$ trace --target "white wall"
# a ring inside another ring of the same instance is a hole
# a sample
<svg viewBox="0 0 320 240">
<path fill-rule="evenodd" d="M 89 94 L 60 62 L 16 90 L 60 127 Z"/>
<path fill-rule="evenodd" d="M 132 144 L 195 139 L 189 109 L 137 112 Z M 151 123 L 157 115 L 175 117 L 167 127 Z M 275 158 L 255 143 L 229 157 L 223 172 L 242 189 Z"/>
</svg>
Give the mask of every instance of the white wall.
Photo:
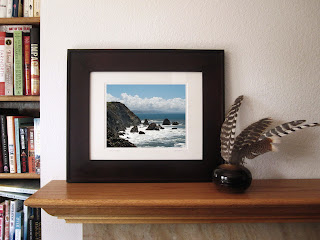
<svg viewBox="0 0 320 240">
<path fill-rule="evenodd" d="M 316 0 L 228 0 L 119 0 L 115 1 L 109 0 L 42 0 L 41 19 L 41 106 L 42 138 L 42 185 L 54 179 L 66 179 L 66 92 L 67 70 L 67 49 L 78 48 L 134 48 L 203 49 L 224 49 L 226 58 L 226 107 L 239 95 L 243 94 L 247 97 L 243 104 L 239 118 L 239 124 L 241 129 L 250 123 L 264 117 L 273 117 L 277 123 L 297 119 L 306 119 L 310 121 L 320 121 L 320 30 L 320 1 Z M 284 138 L 279 153 L 269 153 L 247 164 L 255 178 L 320 178 L 320 162 L 318 158 L 320 154 L 320 128 L 306 130 Z M 65 224 L 63 220 L 58 220 L 43 213 L 43 239 L 82 239 L 82 225 Z"/>
</svg>

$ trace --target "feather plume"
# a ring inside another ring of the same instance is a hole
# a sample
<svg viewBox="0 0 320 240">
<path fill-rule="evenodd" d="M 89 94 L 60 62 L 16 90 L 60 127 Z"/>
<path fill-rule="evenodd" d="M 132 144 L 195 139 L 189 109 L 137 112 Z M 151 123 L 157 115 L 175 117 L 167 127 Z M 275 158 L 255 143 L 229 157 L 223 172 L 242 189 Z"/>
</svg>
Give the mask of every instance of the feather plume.
<svg viewBox="0 0 320 240">
<path fill-rule="evenodd" d="M 236 99 L 234 103 L 231 107 L 229 111 L 221 128 L 221 133 L 220 137 L 221 143 L 221 154 L 222 158 L 226 161 L 229 161 L 233 147 L 236 127 L 237 115 L 243 99 L 242 95 Z"/>
<path fill-rule="evenodd" d="M 265 138 L 262 140 L 260 140 L 252 144 L 240 151 L 240 155 L 243 163 L 244 158 L 252 159 L 260 155 L 270 151 L 277 151 L 277 148 L 271 143 L 275 143 L 274 142 L 273 138 Z"/>
<path fill-rule="evenodd" d="M 241 150 L 257 142 L 261 135 L 270 124 L 271 124 L 272 120 L 271 118 L 264 118 L 250 125 L 246 128 L 236 137 L 230 160 L 229 162 L 232 164 L 237 164 L 237 161 L 240 161 L 239 155 Z"/>
<path fill-rule="evenodd" d="M 294 120 L 296 121 L 287 122 L 275 127 L 275 128 L 269 130 L 263 134 L 260 138 L 260 140 L 261 140 L 267 137 L 269 137 L 276 136 L 281 137 L 283 133 L 284 135 L 286 131 L 305 122 L 305 120 Z"/>
</svg>

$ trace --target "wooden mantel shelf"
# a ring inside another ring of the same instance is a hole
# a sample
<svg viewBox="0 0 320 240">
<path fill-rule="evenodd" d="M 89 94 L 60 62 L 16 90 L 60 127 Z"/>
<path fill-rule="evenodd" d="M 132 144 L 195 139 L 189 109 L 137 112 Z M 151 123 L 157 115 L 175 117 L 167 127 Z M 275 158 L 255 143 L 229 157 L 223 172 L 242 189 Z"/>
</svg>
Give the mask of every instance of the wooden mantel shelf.
<svg viewBox="0 0 320 240">
<path fill-rule="evenodd" d="M 228 222 L 320 222 L 320 179 L 296 180 L 254 180 L 249 190 L 243 194 L 230 194 L 218 192 L 212 183 L 67 183 L 63 181 L 52 181 L 38 191 L 25 202 L 26 206 L 43 208 L 49 214 L 65 220 L 69 223 L 107 223 L 111 224 L 124 223 L 201 223 Z"/>
</svg>

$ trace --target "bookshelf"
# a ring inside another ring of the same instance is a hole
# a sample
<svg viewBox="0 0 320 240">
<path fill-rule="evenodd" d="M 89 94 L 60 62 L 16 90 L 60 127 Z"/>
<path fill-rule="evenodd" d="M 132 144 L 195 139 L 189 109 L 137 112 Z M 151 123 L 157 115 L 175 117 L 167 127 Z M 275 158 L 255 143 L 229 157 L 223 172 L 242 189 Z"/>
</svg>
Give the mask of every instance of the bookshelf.
<svg viewBox="0 0 320 240">
<path fill-rule="evenodd" d="M 0 108 L 14 108 L 18 109 L 20 114 L 28 116 L 40 117 L 40 96 L 0 96 Z M 40 27 L 40 17 L 14 17 L 12 18 L 0 18 L 0 25 L 32 25 L 35 27 Z M 11 180 L 18 179 L 35 179 L 40 180 L 40 175 L 31 173 L 0 173 L 0 179 L 13 179 Z"/>
</svg>

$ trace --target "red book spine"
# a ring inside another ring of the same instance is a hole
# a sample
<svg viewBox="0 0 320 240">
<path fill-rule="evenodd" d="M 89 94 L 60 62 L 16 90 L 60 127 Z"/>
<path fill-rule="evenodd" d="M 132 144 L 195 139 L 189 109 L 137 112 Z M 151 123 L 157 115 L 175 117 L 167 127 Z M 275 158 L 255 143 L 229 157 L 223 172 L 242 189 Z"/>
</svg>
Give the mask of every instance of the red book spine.
<svg viewBox="0 0 320 240">
<path fill-rule="evenodd" d="M 29 173 L 36 173 L 35 164 L 34 144 L 34 128 L 35 127 L 31 126 L 26 128 L 28 128 L 28 134 L 27 132 L 28 138 L 28 161 Z"/>
<path fill-rule="evenodd" d="M 23 36 L 24 52 L 24 70 L 25 72 L 24 77 L 25 85 L 24 83 L 25 89 L 25 95 L 31 95 L 31 52 L 30 39 L 30 35 L 25 35 Z"/>
<path fill-rule="evenodd" d="M 0 32 L 0 95 L 5 95 L 5 39 L 6 33 L 4 32 Z"/>
</svg>

